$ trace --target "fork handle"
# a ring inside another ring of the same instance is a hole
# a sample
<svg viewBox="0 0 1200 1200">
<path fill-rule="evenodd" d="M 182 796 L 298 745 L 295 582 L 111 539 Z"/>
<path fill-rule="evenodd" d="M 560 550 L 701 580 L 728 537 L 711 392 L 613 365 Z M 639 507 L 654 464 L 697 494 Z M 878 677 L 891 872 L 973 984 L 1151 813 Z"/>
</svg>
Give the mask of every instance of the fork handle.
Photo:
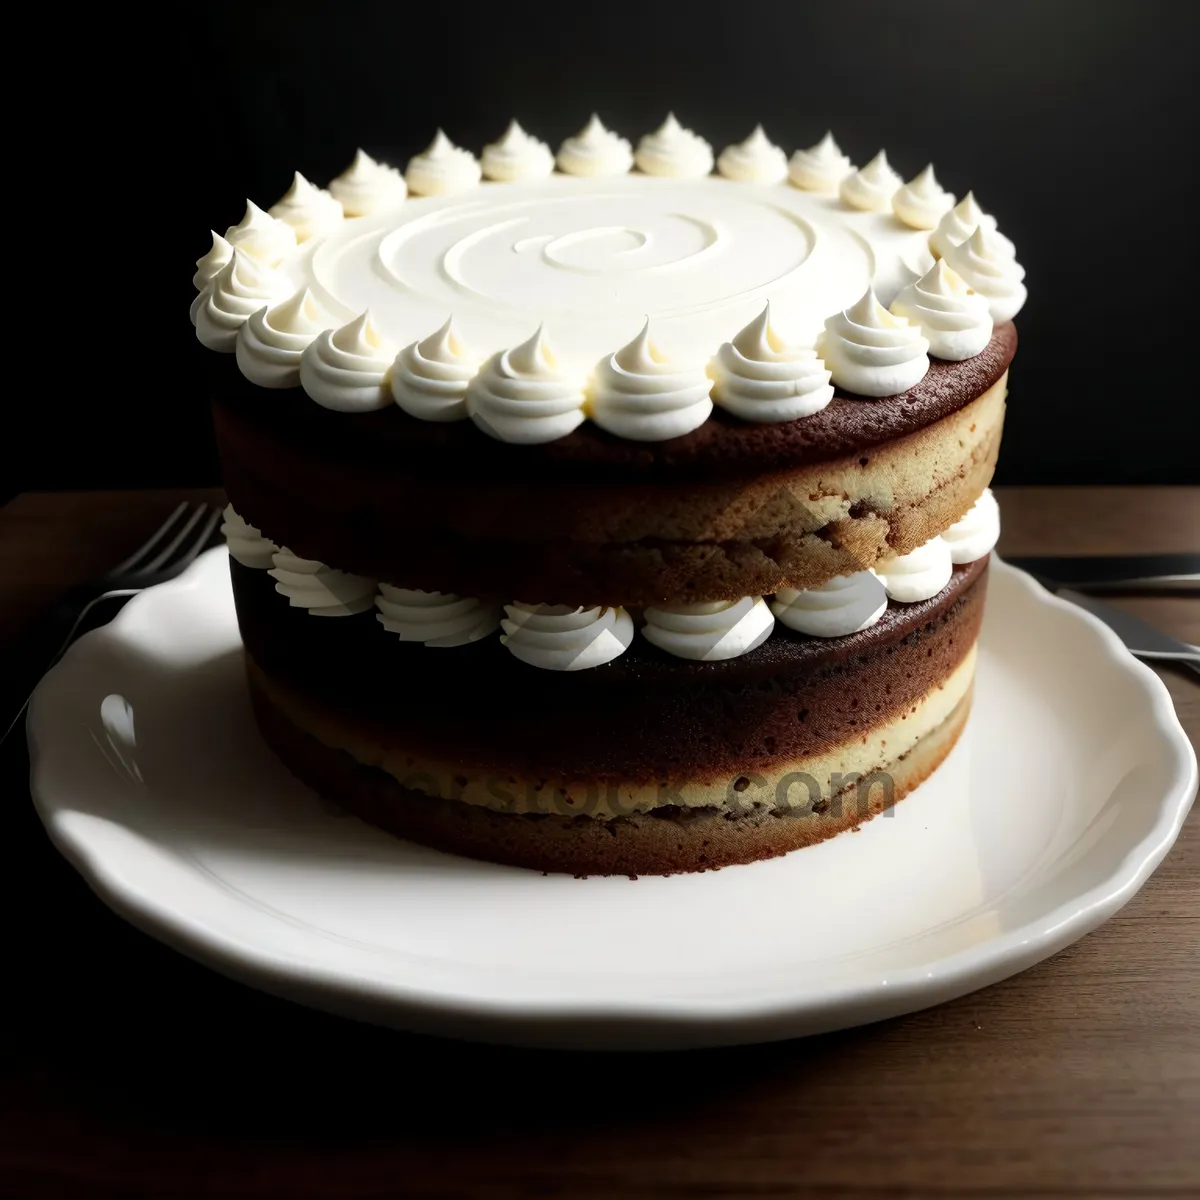
<svg viewBox="0 0 1200 1200">
<path fill-rule="evenodd" d="M 22 638 L 17 654 L 19 659 L 9 677 L 13 682 L 11 696 L 6 690 L 4 712 L 12 712 L 11 718 L 0 733 L 1 745 L 18 725 L 41 678 L 55 665 L 78 635 L 90 614 L 103 602 L 118 598 L 127 599 L 140 589 L 113 589 L 98 593 L 94 587 L 83 586 L 73 590 L 60 600 L 31 632 Z"/>
</svg>

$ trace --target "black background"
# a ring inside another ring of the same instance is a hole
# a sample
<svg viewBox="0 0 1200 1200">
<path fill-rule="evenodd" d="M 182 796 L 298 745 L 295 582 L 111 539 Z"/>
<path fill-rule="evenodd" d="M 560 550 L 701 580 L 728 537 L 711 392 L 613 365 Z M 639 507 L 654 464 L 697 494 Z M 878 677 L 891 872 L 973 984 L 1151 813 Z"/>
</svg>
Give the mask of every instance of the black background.
<svg viewBox="0 0 1200 1200">
<path fill-rule="evenodd" d="M 474 151 L 500 134 L 512 115 L 554 147 L 593 111 L 631 140 L 658 124 L 669 107 L 719 149 L 761 122 L 786 151 L 812 144 L 829 126 L 855 162 L 863 164 L 881 145 L 906 179 L 932 159 L 945 186 L 961 196 L 970 187 L 1017 245 L 1031 294 L 1022 312 L 999 482 L 1190 482 L 1200 478 L 1191 441 L 1200 433 L 1200 401 L 1194 381 L 1200 330 L 1195 254 L 1197 220 L 1195 66 L 1198 3 L 1102 0 L 925 0 L 921 2 L 492 5 L 421 3 L 212 4 L 180 8 L 165 81 L 151 90 L 123 68 L 107 75 L 134 83 L 123 119 L 107 122 L 109 192 L 118 212 L 94 263 L 124 264 L 99 316 L 94 359 L 52 407 L 21 459 L 24 486 L 55 487 L 206 483 L 218 480 L 188 309 L 192 263 L 217 231 L 240 219 L 246 195 L 267 207 L 283 193 L 295 168 L 322 184 L 347 165 L 357 144 L 400 165 L 427 143 L 437 124 Z M 117 396 L 98 395 L 91 380 L 116 381 Z M 126 46 L 126 65 L 134 72 L 143 50 Z M 126 238 L 144 247 L 136 256 L 118 253 Z M 112 102 L 100 88 L 91 98 L 100 110 Z"/>
</svg>

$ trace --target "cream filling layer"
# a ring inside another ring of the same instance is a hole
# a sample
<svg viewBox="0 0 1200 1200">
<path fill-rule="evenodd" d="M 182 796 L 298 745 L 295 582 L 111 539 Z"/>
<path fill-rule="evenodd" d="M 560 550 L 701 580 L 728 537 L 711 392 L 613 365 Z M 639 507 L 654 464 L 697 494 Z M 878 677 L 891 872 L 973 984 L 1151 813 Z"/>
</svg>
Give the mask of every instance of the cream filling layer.
<svg viewBox="0 0 1200 1200">
<path fill-rule="evenodd" d="M 973 644 L 957 667 L 904 712 L 829 750 L 781 764 L 764 774 L 751 771 L 736 777 L 655 784 L 520 778 L 500 772 L 479 772 L 459 763 L 449 764 L 378 746 L 349 721 L 334 713 L 316 714 L 256 671 L 257 682 L 292 723 L 329 747 L 345 751 L 362 764 L 384 770 L 406 788 L 445 799 L 453 799 L 507 813 L 613 818 L 672 805 L 694 808 L 712 807 L 738 813 L 760 807 L 804 807 L 817 800 L 831 800 L 850 774 L 884 771 L 945 722 L 973 685 L 977 648 Z"/>
</svg>

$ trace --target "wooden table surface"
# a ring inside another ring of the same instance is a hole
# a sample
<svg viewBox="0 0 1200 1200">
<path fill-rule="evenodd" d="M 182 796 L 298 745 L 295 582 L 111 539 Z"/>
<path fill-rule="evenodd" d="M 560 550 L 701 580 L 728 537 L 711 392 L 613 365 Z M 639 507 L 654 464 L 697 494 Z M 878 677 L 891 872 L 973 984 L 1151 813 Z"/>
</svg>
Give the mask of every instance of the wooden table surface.
<svg viewBox="0 0 1200 1200">
<path fill-rule="evenodd" d="M 396 1034 L 314 1013 L 234 984 L 170 952 L 110 914 L 50 846 L 28 802 L 24 745 L 15 737 L 0 757 L 8 886 L 4 1042 L 11 1065 L 0 1082 L 0 1194 L 21 1196 L 472 1197 L 1089 1196 L 1200 1196 L 1200 1036 L 1200 806 L 1195 807 L 1174 849 L 1139 894 L 1101 929 L 1022 975 L 936 1009 L 841 1033 L 762 1047 L 658 1056 L 589 1056 L 493 1049 Z M 0 512 L 0 646 L 19 654 L 22 631 L 64 589 L 97 573 L 139 543 L 180 496 L 219 494 L 149 492 L 21 495 Z M 1035 489 L 1001 491 L 1007 553 L 1103 553 L 1200 550 L 1200 489 Z M 1178 636 L 1200 642 L 1200 599 L 1178 596 L 1115 600 Z M 1193 743 L 1200 739 L 1200 685 L 1179 670 L 1161 671 Z"/>
</svg>

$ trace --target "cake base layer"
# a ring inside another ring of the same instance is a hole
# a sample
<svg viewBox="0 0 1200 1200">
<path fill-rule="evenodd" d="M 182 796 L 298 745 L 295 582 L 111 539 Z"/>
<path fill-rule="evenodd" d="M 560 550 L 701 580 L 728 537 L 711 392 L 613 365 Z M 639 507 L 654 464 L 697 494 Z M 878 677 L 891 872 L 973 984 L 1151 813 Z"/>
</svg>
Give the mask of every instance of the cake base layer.
<svg viewBox="0 0 1200 1200">
<path fill-rule="evenodd" d="M 577 876 L 667 874 L 705 870 L 779 856 L 856 827 L 897 803 L 936 769 L 956 743 L 969 715 L 972 694 L 969 688 L 946 718 L 901 757 L 830 796 L 784 809 L 761 806 L 742 809 L 661 807 L 648 812 L 601 820 L 592 817 L 501 813 L 479 805 L 433 796 L 407 788 L 384 770 L 362 764 L 346 751 L 326 745 L 294 724 L 268 697 L 250 671 L 251 697 L 258 725 L 269 746 L 296 777 L 348 811 L 388 832 L 438 849 L 488 861 Z"/>
</svg>

